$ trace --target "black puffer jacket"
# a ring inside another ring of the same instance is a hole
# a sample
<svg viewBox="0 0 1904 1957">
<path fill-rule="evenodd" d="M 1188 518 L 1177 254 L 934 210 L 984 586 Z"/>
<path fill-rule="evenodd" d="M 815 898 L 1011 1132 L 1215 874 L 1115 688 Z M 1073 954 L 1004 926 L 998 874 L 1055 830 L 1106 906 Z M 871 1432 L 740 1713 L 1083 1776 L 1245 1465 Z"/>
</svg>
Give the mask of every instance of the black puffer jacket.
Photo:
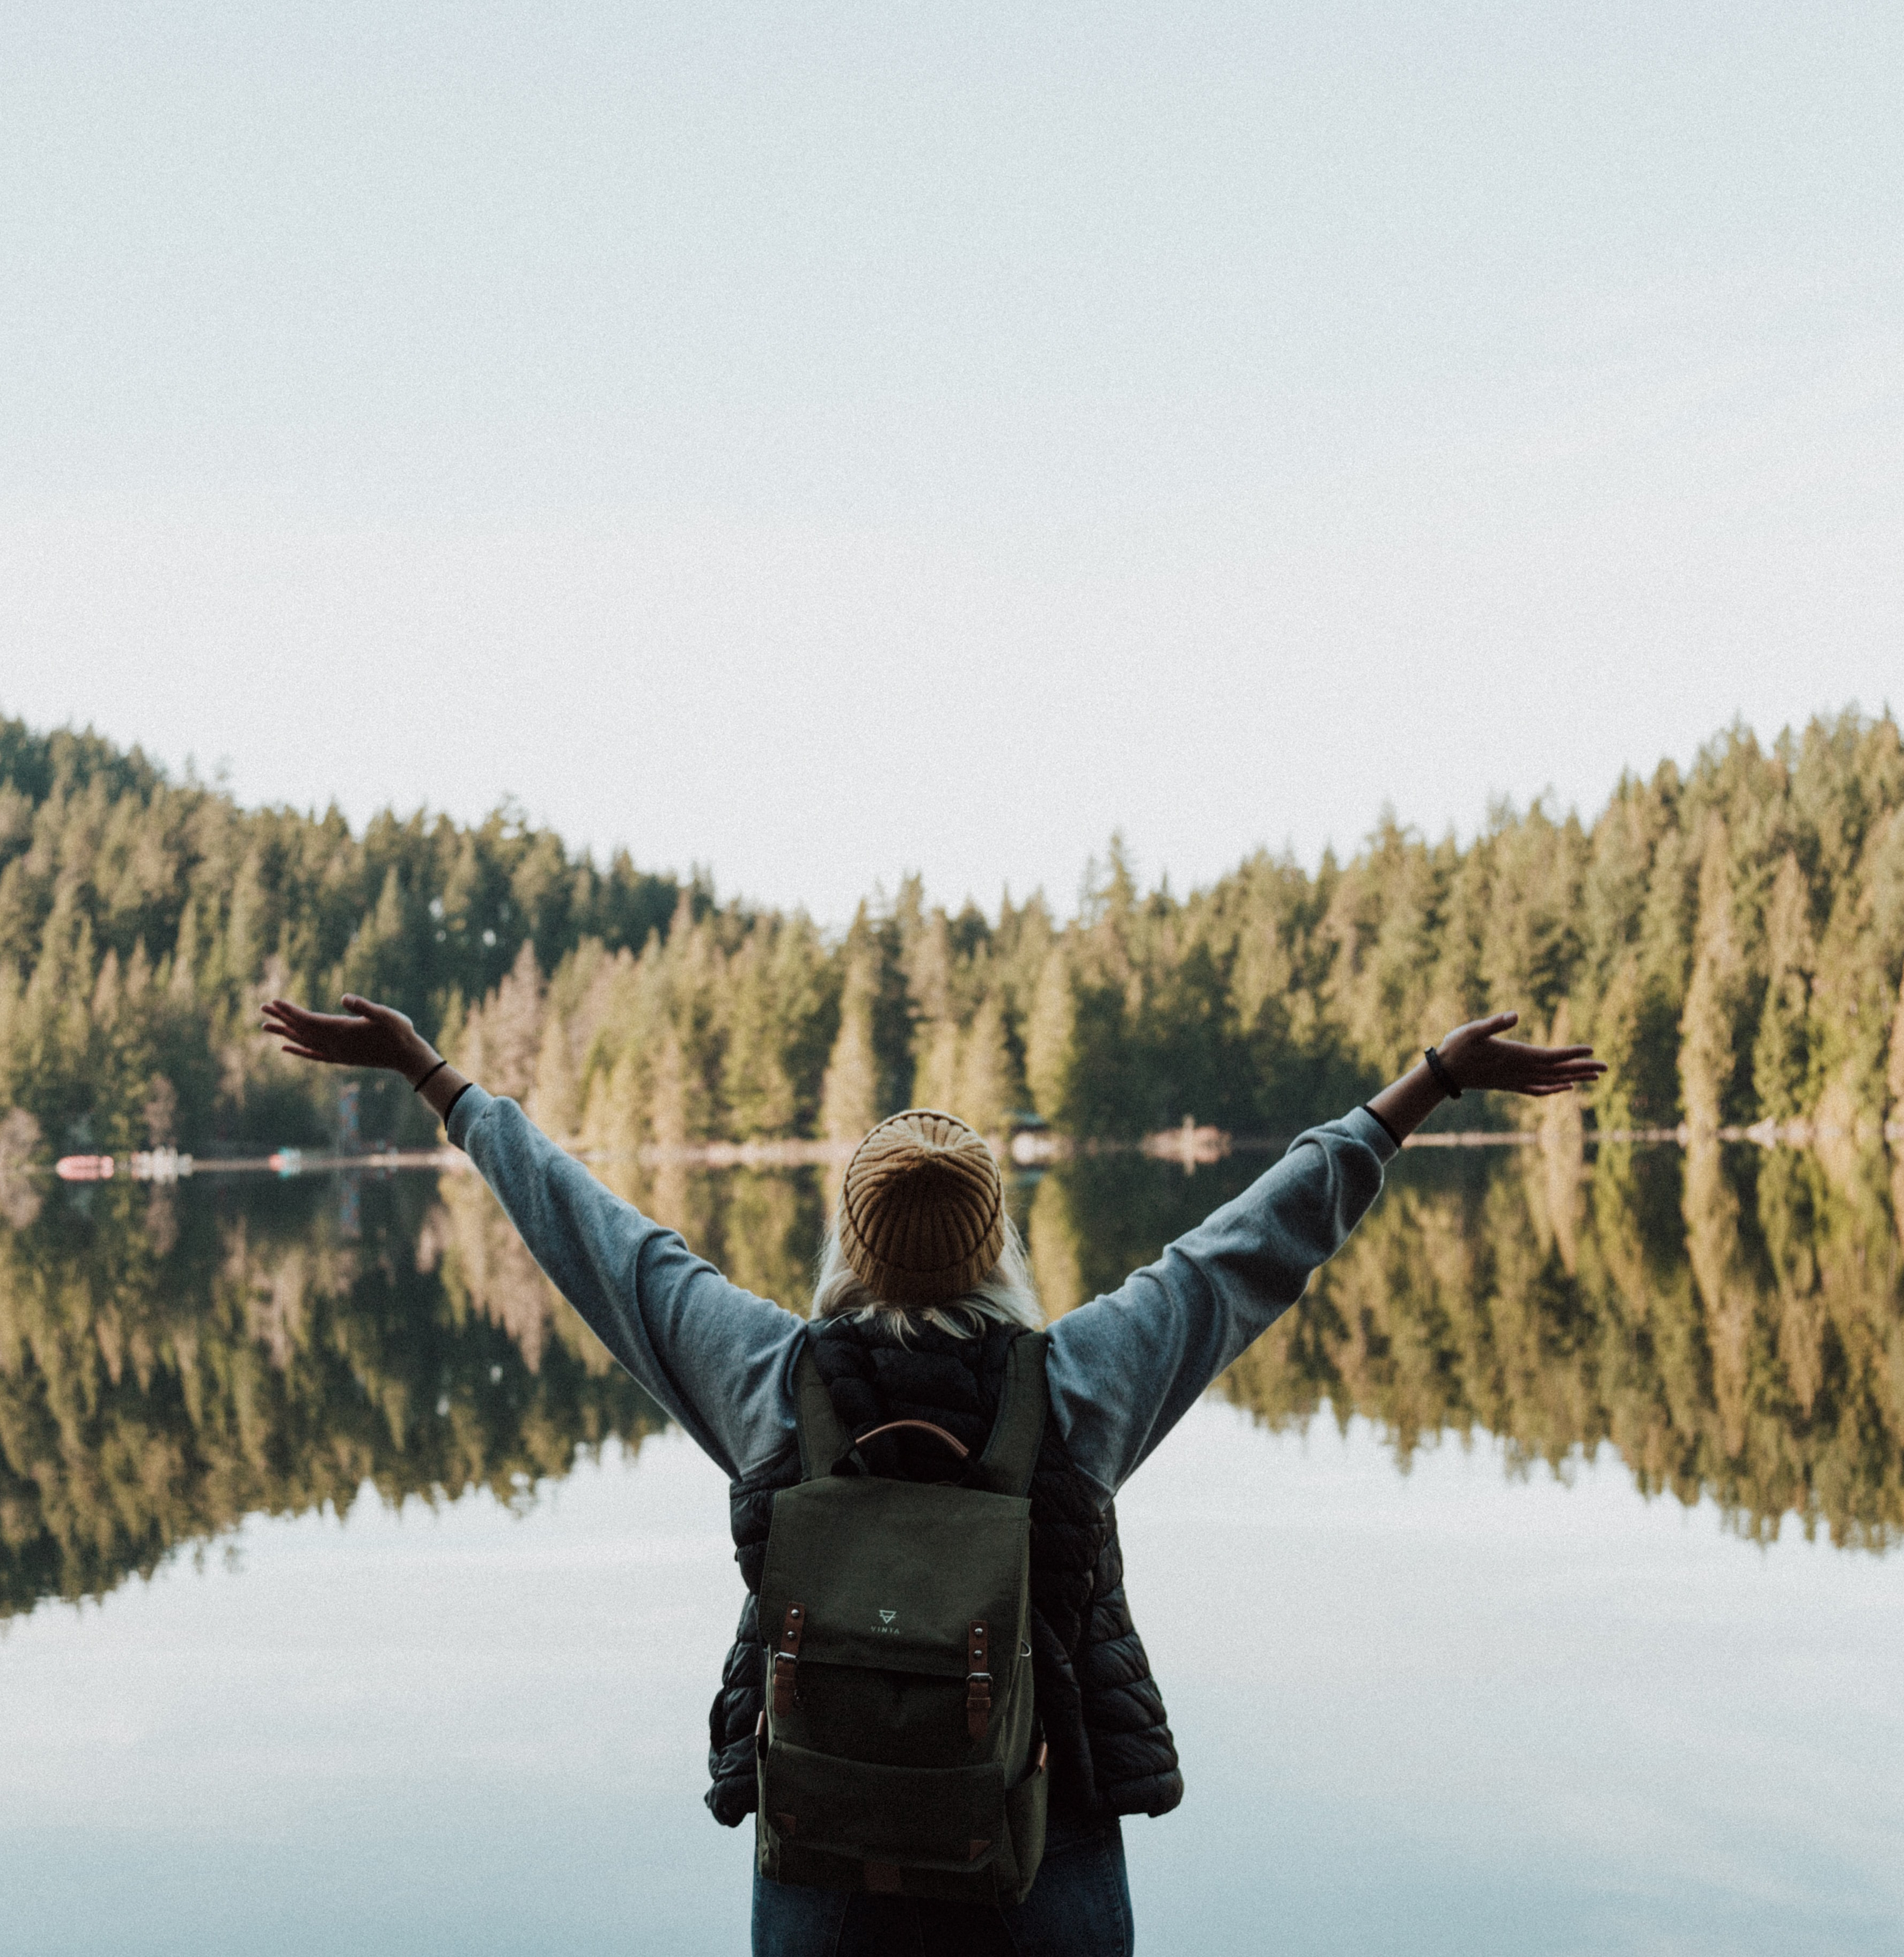
<svg viewBox="0 0 1904 1957">
<path fill-rule="evenodd" d="M 1125 1600 L 1115 1510 L 1099 1509 L 1090 1484 L 1075 1468 L 1054 1421 L 1047 1421 L 1031 1487 L 1031 1628 L 1036 1703 L 1052 1755 L 1053 1817 L 1078 1819 L 1168 1812 L 1181 1800 L 1184 1786 L 1163 1705 Z M 868 1323 L 829 1320 L 811 1329 L 812 1352 L 841 1421 L 850 1434 L 900 1418 L 927 1419 L 947 1428 L 976 1455 L 989 1434 L 1002 1391 L 1007 1352 L 1017 1329 L 993 1325 L 982 1338 L 957 1339 L 927 1326 L 913 1329 L 903 1344 L 893 1333 Z M 736 1826 L 757 1807 L 754 1734 L 764 1702 L 764 1663 L 757 1606 L 774 1492 L 799 1479 L 797 1462 L 733 1487 L 729 1500 L 736 1556 L 748 1593 L 710 1715 L 710 1810 L 724 1825 Z M 946 1450 L 928 1437 L 912 1431 L 879 1437 L 865 1451 L 873 1472 L 906 1478 L 937 1478 L 946 1472 Z"/>
</svg>

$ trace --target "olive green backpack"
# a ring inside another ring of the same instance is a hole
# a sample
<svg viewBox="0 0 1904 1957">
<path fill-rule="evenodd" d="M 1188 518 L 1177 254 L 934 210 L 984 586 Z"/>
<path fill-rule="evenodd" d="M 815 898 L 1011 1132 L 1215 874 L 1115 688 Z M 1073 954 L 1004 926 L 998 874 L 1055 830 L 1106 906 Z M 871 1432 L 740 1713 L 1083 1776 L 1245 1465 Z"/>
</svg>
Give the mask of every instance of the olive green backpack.
<svg viewBox="0 0 1904 1957">
<path fill-rule="evenodd" d="M 900 1421 L 855 1437 L 841 1426 L 809 1350 L 797 1361 L 795 1384 L 802 1481 L 775 1496 L 758 1605 L 767 1665 L 767 1705 L 758 1728 L 758 1867 L 781 1883 L 984 1903 L 1021 1900 L 1042 1855 L 1048 1775 L 1034 1707 L 1029 1631 L 1029 1486 L 1047 1410 L 1043 1336 L 1026 1334 L 1009 1346 L 1005 1384 L 992 1434 L 976 1465 L 952 1435 L 926 1421 Z M 859 1445 L 893 1427 L 924 1427 L 938 1437 L 960 1482 L 922 1484 L 867 1473 Z"/>
</svg>

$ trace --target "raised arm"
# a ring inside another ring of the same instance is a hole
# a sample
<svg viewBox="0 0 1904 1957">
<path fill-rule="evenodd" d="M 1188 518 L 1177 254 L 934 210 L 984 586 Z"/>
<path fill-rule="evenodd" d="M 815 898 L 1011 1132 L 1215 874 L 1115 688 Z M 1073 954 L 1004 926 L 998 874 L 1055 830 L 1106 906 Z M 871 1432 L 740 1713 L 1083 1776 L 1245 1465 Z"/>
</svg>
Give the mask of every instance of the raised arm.
<svg viewBox="0 0 1904 1957">
<path fill-rule="evenodd" d="M 751 1473 L 793 1444 L 791 1373 L 803 1328 L 793 1315 L 732 1285 L 679 1238 L 612 1193 L 584 1165 L 541 1133 L 512 1100 L 492 1097 L 448 1065 L 400 1011 L 347 994 L 344 1015 L 316 1014 L 280 1000 L 265 1007 L 265 1028 L 286 1042 L 286 1051 L 321 1064 L 387 1068 L 401 1073 L 448 1124 L 451 1140 L 470 1154 L 542 1269 L 615 1357 L 732 1478 Z"/>
<path fill-rule="evenodd" d="M 1384 1168 L 1406 1137 L 1448 1093 L 1486 1089 L 1542 1096 L 1591 1083 L 1605 1070 L 1587 1048 L 1537 1048 L 1501 1039 L 1517 1016 L 1508 1013 L 1458 1028 L 1425 1061 L 1386 1088 L 1365 1107 L 1300 1136 L 1279 1163 L 1114 1291 L 1061 1318 L 1052 1329 L 1048 1371 L 1054 1414 L 1078 1466 L 1099 1483 L 1108 1500 L 1219 1374 L 1300 1297 L 1312 1272 L 1338 1249 L 1381 1190 Z"/>
</svg>

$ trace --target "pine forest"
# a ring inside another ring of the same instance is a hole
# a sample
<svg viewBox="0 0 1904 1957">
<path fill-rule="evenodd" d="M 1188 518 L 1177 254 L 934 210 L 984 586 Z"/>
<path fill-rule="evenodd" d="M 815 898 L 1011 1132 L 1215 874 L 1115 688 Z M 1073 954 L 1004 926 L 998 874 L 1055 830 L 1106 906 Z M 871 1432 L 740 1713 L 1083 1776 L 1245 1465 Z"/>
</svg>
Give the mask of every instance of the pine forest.
<svg viewBox="0 0 1904 1957">
<path fill-rule="evenodd" d="M 502 809 L 482 823 L 255 811 L 90 737 L 0 723 L 0 1617 L 43 1597 L 96 1595 L 245 1516 L 490 1487 L 511 1498 L 607 1441 L 637 1447 L 660 1417 L 553 1294 L 476 1176 L 308 1178 L 248 1195 L 120 1179 L 49 1199 L 55 1152 L 181 1148 L 204 1159 L 337 1139 L 340 1077 L 282 1061 L 255 1029 L 261 998 L 365 994 L 403 1006 L 454 1055 L 752 1290 L 805 1310 L 830 1187 L 824 1167 L 696 1171 L 695 1144 L 853 1141 L 882 1113 L 912 1102 L 950 1106 L 991 1133 L 1045 1130 L 1051 1165 L 1009 1183 L 1045 1308 L 1056 1315 L 1110 1285 L 1265 1165 L 1259 1145 L 1343 1111 L 1456 1021 L 1512 1003 L 1535 1035 L 1591 1039 L 1613 1067 L 1597 1094 L 1494 1112 L 1514 1146 L 1409 1150 L 1383 1202 L 1293 1311 L 1232 1368 L 1222 1390 L 1270 1425 L 1368 1417 L 1403 1461 L 1439 1434 L 1488 1433 L 1555 1472 L 1605 1443 L 1648 1491 L 1716 1500 L 1751 1535 L 1792 1515 L 1842 1542 L 1883 1548 L 1904 1534 L 1904 757 L 1894 723 L 1847 714 L 1763 745 L 1735 729 L 1679 769 L 1621 781 L 1595 817 L 1501 808 L 1474 840 L 1429 842 L 1385 819 L 1347 861 L 1251 857 L 1206 890 L 1145 889 L 1114 841 L 1067 916 L 1039 896 L 948 912 L 909 880 L 830 934 L 805 916 L 722 900 L 708 880 L 592 862 Z M 1192 1117 L 1235 1138 L 1237 1153 L 1191 1175 L 1118 1146 Z M 429 1120 L 404 1089 L 362 1084 L 356 1111 L 365 1142 L 428 1143 Z M 1652 1148 L 1625 1138 L 1663 1128 L 1684 1146 Z"/>
<path fill-rule="evenodd" d="M 1236 1135 L 1287 1135 L 1356 1101 L 1453 1023 L 1511 1003 L 1532 1035 L 1592 1039 L 1612 1068 L 1585 1118 L 1601 1130 L 1807 1123 L 1849 1133 L 1880 1129 L 1904 1092 L 1904 755 L 1893 721 L 1845 714 L 1763 745 L 1741 728 L 1717 737 L 1691 765 L 1621 780 L 1595 817 L 1501 808 L 1472 842 L 1429 841 L 1384 817 L 1352 858 L 1303 866 L 1260 852 L 1203 890 L 1144 890 L 1115 839 L 1067 917 L 1041 896 L 948 912 L 908 879 L 831 935 L 802 915 L 719 900 L 709 881 L 593 862 L 501 809 L 479 826 L 385 813 L 356 834 L 340 815 L 251 810 L 93 738 L 0 722 L 0 1112 L 16 1162 L 53 1149 L 323 1143 L 334 1131 L 336 1083 L 279 1059 L 255 1028 L 258 1001 L 277 992 L 324 1004 L 348 989 L 399 1004 L 485 1085 L 518 1096 L 551 1133 L 612 1152 L 713 1140 L 855 1137 L 882 1113 L 909 1103 L 951 1106 L 988 1133 L 1033 1118 L 1078 1139 L 1135 1136 L 1192 1118 Z M 418 1132 L 399 1095 L 381 1115 L 394 1137 Z"/>
</svg>

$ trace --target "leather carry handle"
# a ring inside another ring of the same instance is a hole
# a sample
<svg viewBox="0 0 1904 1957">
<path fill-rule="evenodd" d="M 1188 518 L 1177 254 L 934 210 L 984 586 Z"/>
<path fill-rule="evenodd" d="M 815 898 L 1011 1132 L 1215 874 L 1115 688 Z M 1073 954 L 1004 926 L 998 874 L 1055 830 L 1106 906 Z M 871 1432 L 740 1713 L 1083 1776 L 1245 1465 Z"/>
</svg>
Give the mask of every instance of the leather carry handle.
<svg viewBox="0 0 1904 1957">
<path fill-rule="evenodd" d="M 903 1428 L 918 1428 L 930 1433 L 946 1443 L 961 1460 L 969 1459 L 969 1450 L 946 1429 L 930 1422 L 917 1419 L 903 1419 L 887 1423 L 856 1437 L 852 1445 L 856 1448 L 878 1436 Z"/>
</svg>

